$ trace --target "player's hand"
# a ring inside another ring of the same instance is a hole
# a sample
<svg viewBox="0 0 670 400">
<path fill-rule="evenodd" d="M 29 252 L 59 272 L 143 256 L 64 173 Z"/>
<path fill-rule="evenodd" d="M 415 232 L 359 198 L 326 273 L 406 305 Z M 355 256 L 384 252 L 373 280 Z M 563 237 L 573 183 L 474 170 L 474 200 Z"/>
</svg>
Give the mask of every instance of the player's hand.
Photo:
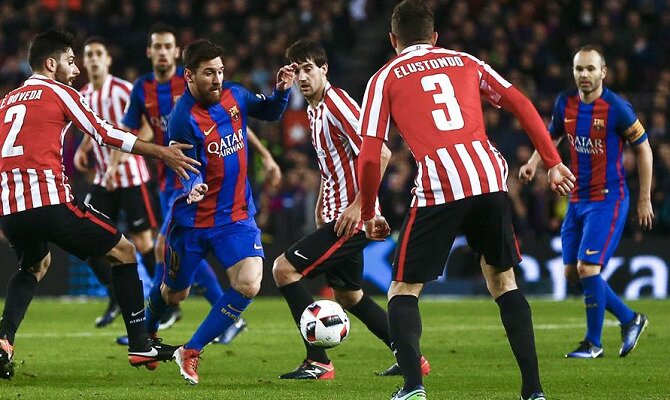
<svg viewBox="0 0 670 400">
<path fill-rule="evenodd" d="M 382 241 L 389 236 L 390 232 L 390 227 L 384 217 L 380 215 L 376 215 L 373 219 L 364 222 L 366 235 L 368 239 L 376 241 Z"/>
<path fill-rule="evenodd" d="M 560 163 L 549 169 L 548 174 L 549 185 L 551 190 L 560 195 L 563 196 L 567 195 L 574 187 L 574 183 L 576 179 L 572 172 L 562 163 Z"/>
<path fill-rule="evenodd" d="M 187 204 L 197 203 L 203 199 L 208 190 L 208 186 L 207 185 L 203 183 L 199 183 L 193 187 L 187 199 Z"/>
<path fill-rule="evenodd" d="M 653 226 L 653 222 L 654 216 L 653 208 L 650 199 L 644 199 L 640 198 L 638 201 L 637 208 L 638 222 L 640 226 L 643 230 L 651 230 Z"/>
<path fill-rule="evenodd" d="M 537 166 L 530 163 L 527 163 L 522 166 L 521 167 L 519 171 L 519 178 L 521 182 L 526 183 L 526 184 L 531 182 L 535 175 Z"/>
<path fill-rule="evenodd" d="M 168 167 L 172 169 L 185 179 L 189 178 L 187 170 L 197 174 L 200 172 L 194 166 L 201 166 L 200 162 L 185 155 L 182 150 L 192 149 L 193 145 L 174 142 L 171 142 L 169 146 L 163 147 L 160 158 L 165 162 Z"/>
<path fill-rule="evenodd" d="M 355 201 L 347 207 L 342 213 L 336 222 L 334 226 L 334 230 L 339 238 L 340 237 L 344 236 L 348 238 L 352 236 L 356 233 L 356 228 L 361 220 L 361 207 L 359 201 Z"/>
<path fill-rule="evenodd" d="M 270 156 L 271 157 L 264 158 L 263 162 L 265 170 L 265 178 L 268 183 L 271 187 L 277 187 L 280 183 L 282 178 L 282 174 L 281 170 L 279 166 L 274 159 Z"/>
<path fill-rule="evenodd" d="M 296 74 L 298 67 L 297 63 L 291 63 L 293 64 L 282 66 L 284 67 L 280 68 L 277 74 L 277 83 L 276 88 L 281 91 L 288 90 L 293 84 Z"/>
<path fill-rule="evenodd" d="M 73 160 L 75 168 L 80 172 L 85 172 L 89 170 L 89 166 L 88 153 L 78 148 L 75 153 Z"/>
<path fill-rule="evenodd" d="M 114 188 L 114 184 L 116 176 L 117 171 L 117 167 L 115 166 L 109 165 L 107 169 L 106 170 L 101 183 L 108 191 L 112 191 Z"/>
</svg>

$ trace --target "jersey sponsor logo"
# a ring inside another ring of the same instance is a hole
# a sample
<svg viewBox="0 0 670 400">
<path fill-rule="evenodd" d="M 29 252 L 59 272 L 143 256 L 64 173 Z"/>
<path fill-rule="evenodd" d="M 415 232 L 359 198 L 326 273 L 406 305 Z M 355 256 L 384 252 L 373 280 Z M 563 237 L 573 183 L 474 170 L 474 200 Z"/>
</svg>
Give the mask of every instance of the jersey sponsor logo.
<svg viewBox="0 0 670 400">
<path fill-rule="evenodd" d="M 593 127 L 598 130 L 600 130 L 604 129 L 605 125 L 605 121 L 602 119 L 595 118 L 593 121 Z"/>
<path fill-rule="evenodd" d="M 207 136 L 211 133 L 214 128 L 216 128 L 217 124 L 216 123 L 213 125 L 208 129 L 204 131 L 204 135 Z"/>
<path fill-rule="evenodd" d="M 299 250 L 296 250 L 292 253 L 297 256 L 304 259 L 304 260 L 308 260 L 308 258 L 300 253 Z"/>
<path fill-rule="evenodd" d="M 238 109 L 237 105 L 235 105 L 228 110 L 228 111 L 232 120 L 236 122 L 239 121 L 240 115 L 239 109 Z"/>
<path fill-rule="evenodd" d="M 585 251 L 586 255 L 594 255 L 599 253 L 601 251 L 597 250 L 592 250 L 588 249 Z"/>
<path fill-rule="evenodd" d="M 604 147 L 602 139 L 594 139 L 587 137 L 569 134 L 568 133 L 568 138 L 571 144 L 574 148 L 577 153 L 590 154 L 604 154 Z"/>
<path fill-rule="evenodd" d="M 228 135 L 221 137 L 219 141 L 213 141 L 207 144 L 207 150 L 208 153 L 217 155 L 222 158 L 232 154 L 234 154 L 245 147 L 244 137 L 242 129 L 239 129 L 238 131 Z"/>
</svg>

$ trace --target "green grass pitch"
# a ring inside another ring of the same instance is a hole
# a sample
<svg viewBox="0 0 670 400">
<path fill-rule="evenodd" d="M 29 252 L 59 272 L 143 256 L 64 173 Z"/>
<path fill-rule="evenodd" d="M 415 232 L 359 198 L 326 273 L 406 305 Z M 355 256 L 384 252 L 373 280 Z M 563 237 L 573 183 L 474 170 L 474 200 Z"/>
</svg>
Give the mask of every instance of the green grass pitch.
<svg viewBox="0 0 670 400">
<path fill-rule="evenodd" d="M 199 369 L 201 383 L 191 387 L 180 377 L 175 363 L 164 363 L 155 371 L 131 368 L 127 362 L 125 349 L 113 343 L 115 336 L 124 333 L 121 319 L 108 328 L 95 329 L 92 322 L 105 305 L 102 301 L 69 301 L 57 299 L 35 299 L 21 328 L 15 348 L 16 374 L 12 381 L 0 381 L 0 399 L 374 399 L 388 399 L 402 379 L 376 377 L 372 372 L 384 369 L 394 362 L 391 353 L 353 317 L 350 337 L 338 347 L 328 352 L 336 367 L 336 379 L 329 382 L 299 381 L 280 381 L 277 376 L 294 368 L 303 358 L 303 348 L 286 306 L 280 298 L 259 298 L 245 314 L 250 328 L 229 345 L 211 345 L 206 348 Z M 542 376 L 548 400 L 603 399 L 670 399 L 670 301 L 642 300 L 630 304 L 650 317 L 650 325 L 641 338 L 638 348 L 626 358 L 618 358 L 619 328 L 608 314 L 603 336 L 606 358 L 594 360 L 568 360 L 562 356 L 575 347 L 584 335 L 583 304 L 576 299 L 562 302 L 531 300 Z M 431 362 L 433 371 L 425 380 L 429 399 L 518 399 L 519 374 L 499 319 L 497 306 L 490 300 L 448 300 L 422 299 L 421 306 L 423 325 L 422 350 Z M 202 297 L 183 302 L 184 319 L 162 335 L 168 344 L 185 342 L 209 309 Z"/>
</svg>

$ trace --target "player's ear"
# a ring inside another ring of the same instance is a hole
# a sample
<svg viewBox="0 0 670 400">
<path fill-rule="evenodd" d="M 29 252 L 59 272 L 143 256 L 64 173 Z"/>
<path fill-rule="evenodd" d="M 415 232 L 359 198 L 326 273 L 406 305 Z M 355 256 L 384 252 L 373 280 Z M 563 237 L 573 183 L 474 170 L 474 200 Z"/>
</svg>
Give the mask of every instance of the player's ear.
<svg viewBox="0 0 670 400">
<path fill-rule="evenodd" d="M 323 74 L 323 75 L 327 75 L 328 71 L 328 63 L 324 63 L 320 68 L 322 70 Z"/>
<path fill-rule="evenodd" d="M 607 66 L 604 65 L 601 67 L 602 71 L 602 79 L 605 80 L 607 73 Z"/>
<path fill-rule="evenodd" d="M 391 44 L 394 49 L 396 49 L 398 46 L 397 38 L 394 33 L 390 32 L 389 31 L 389 36 Z"/>
<path fill-rule="evenodd" d="M 176 60 L 180 58 L 181 52 L 181 50 L 179 46 L 176 46 L 175 51 L 175 58 Z"/>
<path fill-rule="evenodd" d="M 57 66 L 58 64 L 57 60 L 51 57 L 48 57 L 45 61 L 45 68 L 50 72 L 54 72 L 57 70 Z"/>
<path fill-rule="evenodd" d="M 433 31 L 431 39 L 431 45 L 434 46 L 437 42 L 438 37 L 438 33 L 435 31 Z"/>
<path fill-rule="evenodd" d="M 187 68 L 185 68 L 184 71 L 184 77 L 188 84 L 189 83 L 193 83 L 193 74 L 191 70 Z"/>
<path fill-rule="evenodd" d="M 152 47 L 148 46 L 146 48 L 146 57 L 150 59 L 151 59 L 151 48 Z"/>
</svg>

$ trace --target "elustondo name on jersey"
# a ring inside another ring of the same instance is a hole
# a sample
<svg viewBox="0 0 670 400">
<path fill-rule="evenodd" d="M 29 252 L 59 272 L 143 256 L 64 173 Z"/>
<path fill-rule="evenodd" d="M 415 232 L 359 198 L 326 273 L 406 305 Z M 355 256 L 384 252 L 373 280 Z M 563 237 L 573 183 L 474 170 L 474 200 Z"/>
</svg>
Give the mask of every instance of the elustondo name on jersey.
<svg viewBox="0 0 670 400">
<path fill-rule="evenodd" d="M 460 67 L 465 66 L 460 56 L 455 56 L 453 57 L 444 57 L 414 62 L 402 65 L 395 68 L 393 70 L 397 78 L 402 78 L 411 74 L 412 73 L 426 71 L 446 67 Z"/>
<path fill-rule="evenodd" d="M 206 148 L 208 153 L 217 155 L 220 157 L 225 157 L 238 151 L 244 148 L 245 144 L 242 128 L 238 130 L 238 131 L 228 135 L 220 137 L 220 141 L 213 141 L 207 144 Z"/>
</svg>

